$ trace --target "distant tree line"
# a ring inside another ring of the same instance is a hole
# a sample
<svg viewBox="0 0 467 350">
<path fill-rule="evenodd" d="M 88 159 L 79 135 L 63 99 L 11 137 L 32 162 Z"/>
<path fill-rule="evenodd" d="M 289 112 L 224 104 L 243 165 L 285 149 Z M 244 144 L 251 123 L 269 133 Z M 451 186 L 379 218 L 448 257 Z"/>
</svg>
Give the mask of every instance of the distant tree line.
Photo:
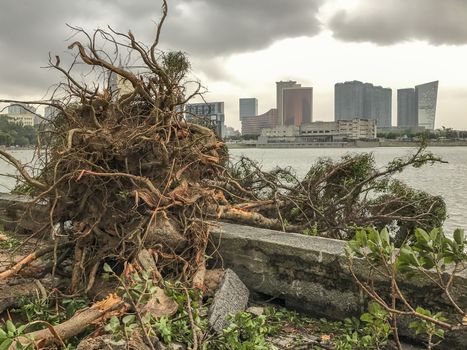
<svg viewBox="0 0 467 350">
<path fill-rule="evenodd" d="M 417 139 L 424 138 L 430 140 L 436 140 L 445 139 L 452 140 L 467 139 L 467 131 L 463 130 L 457 130 L 450 128 L 443 127 L 440 129 L 433 130 L 429 130 L 422 132 L 413 132 L 409 129 L 405 130 L 384 132 L 378 132 L 377 135 L 378 138 L 393 139 L 407 138 L 408 139 Z"/>
<path fill-rule="evenodd" d="M 11 122 L 6 115 L 0 115 L 0 145 L 5 146 L 21 146 L 36 145 L 36 131 L 34 127 L 30 126 L 25 126 L 20 123 Z"/>
</svg>

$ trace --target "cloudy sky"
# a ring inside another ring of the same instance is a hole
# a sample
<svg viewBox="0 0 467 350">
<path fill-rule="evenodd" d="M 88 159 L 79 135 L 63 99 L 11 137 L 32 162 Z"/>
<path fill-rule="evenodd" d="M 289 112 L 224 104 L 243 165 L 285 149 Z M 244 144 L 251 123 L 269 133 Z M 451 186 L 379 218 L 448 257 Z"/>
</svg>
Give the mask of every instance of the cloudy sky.
<svg viewBox="0 0 467 350">
<path fill-rule="evenodd" d="M 396 119 L 396 90 L 435 80 L 440 81 L 436 127 L 442 126 L 467 129 L 467 0 L 169 0 L 169 16 L 162 34 L 162 44 L 165 49 L 182 50 L 188 54 L 192 63 L 192 74 L 208 88 L 207 101 L 225 101 L 226 123 L 239 129 L 238 110 L 238 97 L 258 97 L 259 111 L 264 112 L 275 106 L 275 81 L 292 79 L 314 88 L 314 120 L 333 120 L 333 86 L 338 81 L 359 80 L 393 88 L 393 125 Z M 150 42 L 160 11 L 160 1 L 154 0 L 0 0 L 0 98 L 40 99 L 57 79 L 57 74 L 41 67 L 46 66 L 49 52 L 66 57 L 70 29 L 66 27 L 66 23 L 88 29 L 103 28 L 109 25 L 121 31 L 131 30 L 143 41 Z"/>
</svg>

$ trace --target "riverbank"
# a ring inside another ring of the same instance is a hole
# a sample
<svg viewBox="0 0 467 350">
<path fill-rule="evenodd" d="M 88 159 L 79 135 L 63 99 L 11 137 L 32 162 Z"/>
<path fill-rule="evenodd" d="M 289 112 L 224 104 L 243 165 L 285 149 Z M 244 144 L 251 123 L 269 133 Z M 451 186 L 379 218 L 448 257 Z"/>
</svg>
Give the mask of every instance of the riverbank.
<svg viewBox="0 0 467 350">
<path fill-rule="evenodd" d="M 281 143 L 261 144 L 257 144 L 256 141 L 243 142 L 239 143 L 235 142 L 226 142 L 227 147 L 230 149 L 255 148 L 281 149 L 286 148 L 294 149 L 301 148 L 365 148 L 388 147 L 418 147 L 421 142 L 417 141 L 382 140 L 376 141 L 365 141 L 358 140 L 350 142 L 327 142 L 305 143 Z M 428 140 L 428 147 L 463 147 L 467 146 L 467 140 L 443 140 L 439 141 L 435 140 Z"/>
</svg>

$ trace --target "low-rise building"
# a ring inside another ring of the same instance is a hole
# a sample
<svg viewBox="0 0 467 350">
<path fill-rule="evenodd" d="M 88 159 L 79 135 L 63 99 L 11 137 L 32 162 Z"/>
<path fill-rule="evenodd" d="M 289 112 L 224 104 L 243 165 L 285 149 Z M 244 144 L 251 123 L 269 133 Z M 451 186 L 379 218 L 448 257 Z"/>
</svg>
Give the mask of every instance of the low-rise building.
<svg viewBox="0 0 467 350">
<path fill-rule="evenodd" d="M 333 122 L 314 122 L 297 126 L 281 126 L 273 128 L 269 128 L 261 130 L 261 135 L 258 139 L 258 143 L 262 144 L 269 143 L 295 143 L 332 142 L 341 142 L 347 140 L 372 139 L 376 139 L 376 120 L 366 119 L 355 119 L 351 120 L 341 120 Z"/>
<path fill-rule="evenodd" d="M 8 106 L 7 111 L 8 111 L 7 116 L 9 120 L 15 123 L 21 124 L 25 126 L 34 126 L 35 124 L 34 122 L 36 114 L 36 108 L 27 104 L 20 103 L 16 103 Z"/>
<path fill-rule="evenodd" d="M 36 117 L 32 114 L 7 114 L 8 120 L 10 121 L 18 124 L 22 124 L 24 126 L 34 126 L 34 117 Z"/>
<path fill-rule="evenodd" d="M 275 128 L 278 123 L 278 118 L 277 109 L 271 109 L 268 111 L 260 115 L 252 116 L 247 116 L 241 117 L 242 131 L 241 129 L 242 135 L 260 135 L 263 129 L 268 128 Z"/>
</svg>

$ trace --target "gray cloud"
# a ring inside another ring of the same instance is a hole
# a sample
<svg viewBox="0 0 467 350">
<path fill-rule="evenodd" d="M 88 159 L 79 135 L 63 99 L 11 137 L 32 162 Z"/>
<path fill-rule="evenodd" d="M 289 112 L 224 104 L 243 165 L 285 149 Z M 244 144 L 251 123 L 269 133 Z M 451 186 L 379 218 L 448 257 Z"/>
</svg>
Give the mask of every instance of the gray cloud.
<svg viewBox="0 0 467 350">
<path fill-rule="evenodd" d="M 329 28 L 333 31 L 335 37 L 347 41 L 367 41 L 385 45 L 408 40 L 425 40 L 435 45 L 448 44 L 467 44 L 467 1 L 463 0 L 362 0 L 355 9 L 348 11 L 341 11 L 335 14 L 328 23 Z"/>
<path fill-rule="evenodd" d="M 47 65 L 48 51 L 64 56 L 71 31 L 66 27 L 66 23 L 87 29 L 104 28 L 109 25 L 120 31 L 126 32 L 131 29 L 141 41 L 149 43 L 153 40 L 155 27 L 161 12 L 161 0 L 88 0 L 74 1 L 52 0 L 30 0 L 14 1 L 0 0 L 2 5 L 0 13 L 0 96 L 14 95 L 40 94 L 56 80 L 56 76 L 38 68 Z M 169 16 L 163 31 L 161 43 L 165 48 L 186 51 L 194 60 L 208 62 L 212 57 L 265 48 L 277 39 L 316 34 L 320 29 L 316 15 L 323 0 L 169 0 Z M 215 76 L 219 74 L 218 67 L 211 71 L 209 64 L 204 64 L 206 74 Z"/>
<path fill-rule="evenodd" d="M 168 21 L 166 36 L 167 40 L 178 47 L 184 47 L 186 51 L 206 56 L 222 54 L 223 55 L 240 51 L 253 51 L 267 47 L 275 41 L 280 39 L 305 35 L 312 36 L 320 31 L 320 24 L 316 15 L 323 0 L 234 0 L 187 0 L 178 2 Z"/>
</svg>

